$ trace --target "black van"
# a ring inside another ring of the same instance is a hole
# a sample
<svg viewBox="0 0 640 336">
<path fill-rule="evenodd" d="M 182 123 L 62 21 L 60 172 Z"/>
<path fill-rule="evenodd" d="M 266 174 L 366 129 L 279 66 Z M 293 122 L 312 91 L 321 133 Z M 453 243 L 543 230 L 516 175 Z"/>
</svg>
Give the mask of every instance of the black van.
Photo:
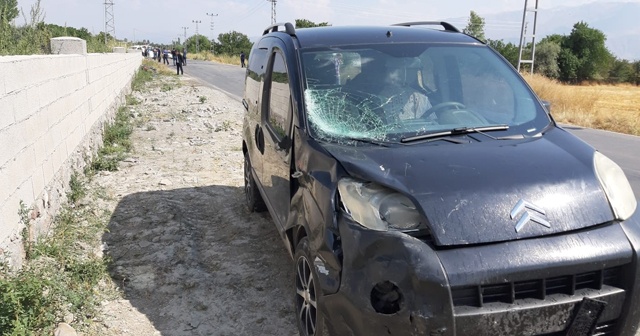
<svg viewBox="0 0 640 336">
<path fill-rule="evenodd" d="M 634 215 L 637 203 L 629 183 L 618 165 L 557 125 L 546 108 L 510 64 L 488 46 L 444 22 L 415 22 L 391 26 L 295 28 L 289 23 L 269 26 L 250 52 L 243 103 L 246 109 L 243 136 L 246 203 L 251 211 L 268 210 L 294 261 L 295 317 L 301 335 L 635 335 L 640 318 L 638 253 L 640 249 L 640 216 Z"/>
</svg>

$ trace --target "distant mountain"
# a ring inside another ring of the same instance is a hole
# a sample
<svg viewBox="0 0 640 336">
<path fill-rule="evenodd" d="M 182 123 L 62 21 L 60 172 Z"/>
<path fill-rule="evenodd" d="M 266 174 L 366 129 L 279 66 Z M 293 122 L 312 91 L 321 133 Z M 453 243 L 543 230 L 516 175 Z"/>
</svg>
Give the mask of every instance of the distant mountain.
<svg viewBox="0 0 640 336">
<path fill-rule="evenodd" d="M 640 60 L 640 26 L 638 22 L 640 18 L 640 3 L 624 2 L 595 2 L 572 7 L 563 6 L 550 9 L 539 9 L 537 27 L 536 42 L 548 35 L 554 34 L 569 35 L 574 24 L 580 21 L 586 22 L 591 28 L 595 28 L 603 32 L 607 38 L 606 44 L 608 48 L 616 57 L 629 60 Z M 523 11 L 517 11 L 507 12 L 485 16 L 479 11 L 475 11 L 485 19 L 485 36 L 490 39 L 498 40 L 502 39 L 508 42 L 519 43 Z M 466 24 L 466 18 L 450 19 L 460 28 L 464 28 Z M 528 33 L 530 33 L 533 26 L 533 16 L 530 12 L 527 17 L 528 25 Z"/>
</svg>

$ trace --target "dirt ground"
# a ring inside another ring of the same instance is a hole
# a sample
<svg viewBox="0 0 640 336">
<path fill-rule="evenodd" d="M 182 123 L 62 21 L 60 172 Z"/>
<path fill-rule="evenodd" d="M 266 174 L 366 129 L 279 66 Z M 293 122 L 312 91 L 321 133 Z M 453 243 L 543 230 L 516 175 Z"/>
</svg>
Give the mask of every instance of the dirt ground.
<svg viewBox="0 0 640 336">
<path fill-rule="evenodd" d="M 100 335 L 296 335 L 293 307 L 293 264 L 269 215 L 249 213 L 244 205 L 241 134 L 243 106 L 223 93 L 198 84 L 187 76 L 182 76 L 179 85 L 172 84 L 175 79 L 164 78 L 151 84 L 148 92 L 133 94 L 141 103 L 132 107 L 131 116 L 136 127 L 132 137 L 134 152 L 121 164 L 118 172 L 102 172 L 91 181 L 91 188 L 106 193 L 107 205 L 113 213 L 103 239 L 103 250 L 113 259 L 112 278 L 125 297 L 103 302 Z"/>
</svg>

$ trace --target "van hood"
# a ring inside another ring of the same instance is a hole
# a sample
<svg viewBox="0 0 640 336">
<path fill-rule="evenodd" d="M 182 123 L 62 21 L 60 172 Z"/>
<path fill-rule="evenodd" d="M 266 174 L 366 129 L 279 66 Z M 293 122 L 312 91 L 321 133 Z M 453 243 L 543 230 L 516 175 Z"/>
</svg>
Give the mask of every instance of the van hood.
<svg viewBox="0 0 640 336">
<path fill-rule="evenodd" d="M 358 147 L 327 144 L 323 146 L 336 158 L 351 176 L 384 185 L 405 194 L 421 209 L 437 245 L 450 246 L 504 241 L 555 234 L 584 228 L 614 220 L 614 216 L 604 192 L 594 171 L 593 161 L 594 149 L 566 131 L 554 128 L 541 137 L 522 140 L 486 140 L 464 144 L 456 144 L 442 141 L 393 147 L 368 146 Z"/>
</svg>

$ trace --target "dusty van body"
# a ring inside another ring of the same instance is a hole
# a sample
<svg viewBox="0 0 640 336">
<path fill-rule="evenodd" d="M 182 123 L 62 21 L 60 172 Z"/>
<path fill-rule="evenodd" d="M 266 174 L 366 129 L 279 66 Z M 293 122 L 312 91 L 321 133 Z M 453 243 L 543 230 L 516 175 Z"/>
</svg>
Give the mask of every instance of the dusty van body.
<svg viewBox="0 0 640 336">
<path fill-rule="evenodd" d="M 634 215 L 637 203 L 625 175 L 615 163 L 560 127 L 515 70 L 491 48 L 445 23 L 426 22 L 384 27 L 331 27 L 295 29 L 290 24 L 270 26 L 250 52 L 243 103 L 246 109 L 242 144 L 245 155 L 245 191 L 250 211 L 269 211 L 294 261 L 296 321 L 301 335 L 634 335 L 638 327 L 640 216 Z M 424 29 L 435 24 L 445 30 Z"/>
</svg>

